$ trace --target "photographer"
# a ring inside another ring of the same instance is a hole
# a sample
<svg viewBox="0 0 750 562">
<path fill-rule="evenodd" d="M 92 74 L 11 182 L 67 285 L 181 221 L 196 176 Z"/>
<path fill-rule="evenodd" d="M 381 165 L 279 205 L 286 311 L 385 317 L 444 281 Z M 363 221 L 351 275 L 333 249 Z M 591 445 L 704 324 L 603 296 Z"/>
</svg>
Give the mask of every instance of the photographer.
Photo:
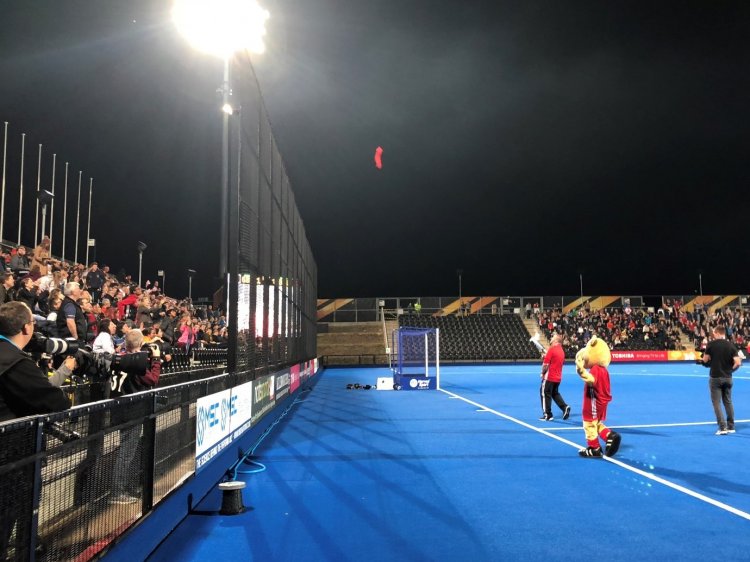
<svg viewBox="0 0 750 562">
<path fill-rule="evenodd" d="M 141 330 L 133 329 L 127 333 L 125 340 L 126 354 L 118 356 L 112 365 L 111 391 L 113 396 L 125 395 L 147 390 L 157 385 L 161 369 L 161 355 L 159 347 L 153 344 L 144 344 L 144 338 Z M 142 423 L 120 430 L 120 443 L 113 470 L 113 480 L 114 484 L 110 502 L 114 504 L 131 504 L 140 501 L 134 494 L 137 483 L 136 476 L 129 469 L 138 450 L 142 429 Z"/>
<path fill-rule="evenodd" d="M 67 396 L 52 384 L 46 375 L 23 349 L 32 338 L 34 327 L 31 311 L 24 303 L 14 301 L 0 305 L 0 422 L 24 416 L 60 411 L 70 408 L 71 404 Z"/>
</svg>

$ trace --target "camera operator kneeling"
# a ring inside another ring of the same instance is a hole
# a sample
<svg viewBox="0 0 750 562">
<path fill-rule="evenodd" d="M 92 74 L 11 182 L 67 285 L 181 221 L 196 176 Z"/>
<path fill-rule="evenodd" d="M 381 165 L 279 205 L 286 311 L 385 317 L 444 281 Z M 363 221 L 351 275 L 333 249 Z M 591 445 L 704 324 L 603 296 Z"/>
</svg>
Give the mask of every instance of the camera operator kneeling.
<svg viewBox="0 0 750 562">
<path fill-rule="evenodd" d="M 45 372 L 23 350 L 33 337 L 34 329 L 33 317 L 31 311 L 25 303 L 15 301 L 0 305 L 0 421 L 5 421 L 24 416 L 61 411 L 70 408 L 71 402 L 61 389 L 53 385 Z M 56 381 L 62 382 L 63 377 L 57 376 Z"/>
</svg>

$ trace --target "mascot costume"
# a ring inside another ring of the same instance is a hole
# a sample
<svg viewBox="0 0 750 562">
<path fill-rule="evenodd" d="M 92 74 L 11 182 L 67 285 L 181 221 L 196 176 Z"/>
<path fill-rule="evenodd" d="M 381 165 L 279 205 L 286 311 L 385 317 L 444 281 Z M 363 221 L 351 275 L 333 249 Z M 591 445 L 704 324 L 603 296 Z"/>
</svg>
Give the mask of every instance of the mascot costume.
<svg viewBox="0 0 750 562">
<path fill-rule="evenodd" d="M 583 457 L 592 457 L 613 456 L 619 449 L 621 436 L 604 425 L 606 419 L 608 403 L 612 400 L 610 389 L 610 380 L 607 368 L 611 360 L 611 353 L 607 343 L 593 336 L 584 348 L 580 349 L 576 355 L 576 370 L 585 383 L 584 390 L 582 419 L 588 447 L 579 451 L 579 455 Z M 605 449 L 603 454 L 599 439 L 605 440 Z"/>
</svg>

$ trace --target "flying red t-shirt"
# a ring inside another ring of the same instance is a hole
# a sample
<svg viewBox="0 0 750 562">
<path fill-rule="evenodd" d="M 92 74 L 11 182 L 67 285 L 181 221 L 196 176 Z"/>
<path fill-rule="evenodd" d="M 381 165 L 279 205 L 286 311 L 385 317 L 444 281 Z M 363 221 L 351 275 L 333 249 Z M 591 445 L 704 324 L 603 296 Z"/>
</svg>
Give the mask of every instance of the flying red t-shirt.
<svg viewBox="0 0 750 562">
<path fill-rule="evenodd" d="M 545 380 L 559 383 L 562 379 L 562 370 L 565 358 L 564 351 L 561 345 L 553 345 L 548 349 L 542 364 L 550 366 L 545 376 Z"/>
</svg>

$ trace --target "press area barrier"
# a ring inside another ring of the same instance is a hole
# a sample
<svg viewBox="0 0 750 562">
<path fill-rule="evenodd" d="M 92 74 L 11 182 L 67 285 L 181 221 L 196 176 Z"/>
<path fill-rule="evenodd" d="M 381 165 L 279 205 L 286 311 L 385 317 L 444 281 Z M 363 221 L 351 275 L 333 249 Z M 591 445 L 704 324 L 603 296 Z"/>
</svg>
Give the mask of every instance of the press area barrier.
<svg viewBox="0 0 750 562">
<path fill-rule="evenodd" d="M 189 510 L 217 484 L 228 468 L 292 402 L 317 368 L 317 359 L 271 374 L 261 374 L 251 371 L 232 374 L 211 372 L 209 377 L 113 399 L 81 405 L 59 413 L 24 418 L 0 424 L 0 559 L 26 561 L 67 560 L 81 562 L 106 556 L 106 560 L 144 560 L 171 529 L 189 514 Z M 252 388 L 262 387 L 262 405 L 233 441 L 196 471 L 197 403 L 206 397 L 246 387 Z M 190 376 L 207 373 L 207 369 L 193 371 Z M 276 385 L 287 385 L 274 393 Z"/>
<path fill-rule="evenodd" d="M 173 353 L 170 361 L 163 364 L 159 384 L 163 387 L 206 378 L 223 372 L 227 363 L 227 349 L 193 349 L 189 353 L 183 352 Z M 100 400 L 108 396 L 103 394 L 102 382 L 88 379 L 80 382 L 72 382 L 61 387 L 68 395 L 74 406 L 85 404 Z"/>
</svg>

